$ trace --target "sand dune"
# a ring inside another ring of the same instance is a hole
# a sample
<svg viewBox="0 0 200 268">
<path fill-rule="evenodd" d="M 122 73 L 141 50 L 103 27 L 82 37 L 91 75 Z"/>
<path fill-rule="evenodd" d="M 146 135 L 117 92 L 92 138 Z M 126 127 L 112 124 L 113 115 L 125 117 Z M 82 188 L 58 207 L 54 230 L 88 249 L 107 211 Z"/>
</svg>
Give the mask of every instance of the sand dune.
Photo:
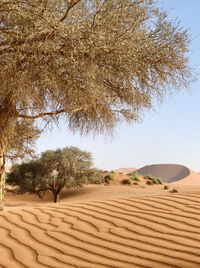
<svg viewBox="0 0 200 268">
<path fill-rule="evenodd" d="M 116 174 L 116 181 L 109 186 L 101 185 L 89 185 L 80 191 L 65 190 L 61 196 L 61 203 L 57 204 L 50 203 L 53 197 L 49 193 L 43 201 L 33 195 L 26 194 L 17 196 L 11 192 L 7 192 L 5 198 L 5 211 L 0 212 L 0 268 L 66 268 L 70 267 L 91 268 L 133 268 L 138 267 L 161 268 L 200 268 L 200 175 L 182 166 L 171 167 L 164 165 L 165 171 L 168 171 L 166 180 L 175 182 L 170 185 L 170 189 L 177 188 L 179 193 L 173 194 L 163 189 L 163 185 L 139 185 L 135 186 L 119 185 L 119 181 L 128 176 L 124 174 Z M 151 165 L 146 171 L 154 176 L 161 176 L 164 169 L 160 166 L 153 169 L 160 173 L 153 174 Z M 179 179 L 175 181 L 174 173 Z"/>
<path fill-rule="evenodd" d="M 113 170 L 117 173 L 122 173 L 127 174 L 131 172 L 133 172 L 137 169 L 135 168 L 120 168 L 115 170 Z"/>
<path fill-rule="evenodd" d="M 153 176 L 162 178 L 163 181 L 167 183 L 171 183 L 182 179 L 190 175 L 190 170 L 186 167 L 182 165 L 174 164 L 158 164 L 156 165 L 148 165 L 144 167 L 137 170 L 138 173 L 145 176 L 146 175 L 151 175 Z"/>
<path fill-rule="evenodd" d="M 0 267 L 15 268 L 27 267 L 34 268 L 60 268 L 75 267 L 96 268 L 117 267 L 121 268 L 150 267 L 160 268 L 165 267 L 196 268 L 200 267 L 200 192 L 184 192 L 176 194 L 171 194 L 156 186 L 138 190 L 132 187 L 125 186 L 119 186 L 104 187 L 104 192 L 110 192 L 110 200 L 103 200 L 103 187 L 89 187 L 93 199 L 98 192 L 102 194 L 97 195 L 95 200 L 84 201 L 74 201 L 70 198 L 59 204 L 52 204 L 40 205 L 35 203 L 34 207 L 17 209 L 7 208 L 9 210 L 0 213 L 0 257 Z M 141 196 L 133 195 L 134 191 L 141 192 Z M 114 192 L 120 191 L 118 187 L 121 187 L 121 193 L 114 195 Z M 87 188 L 83 196 L 87 199 Z M 157 193 L 153 195 L 152 189 Z M 132 193 L 125 195 L 128 191 Z M 74 198 L 79 196 L 75 194 Z"/>
<path fill-rule="evenodd" d="M 173 183 L 172 184 L 177 185 L 181 185 L 192 186 L 190 185 L 196 186 L 200 186 L 200 174 L 195 172 L 191 170 L 190 169 L 190 174 L 184 178 Z"/>
<path fill-rule="evenodd" d="M 145 176 L 145 175 L 149 175 L 149 174 L 153 176 L 162 178 L 163 181 L 167 183 L 171 183 L 175 185 L 196 186 L 200 186 L 200 174 L 193 171 L 186 167 L 182 165 L 170 164 L 159 164 L 157 165 L 149 165 L 137 170 L 138 173 Z"/>
</svg>

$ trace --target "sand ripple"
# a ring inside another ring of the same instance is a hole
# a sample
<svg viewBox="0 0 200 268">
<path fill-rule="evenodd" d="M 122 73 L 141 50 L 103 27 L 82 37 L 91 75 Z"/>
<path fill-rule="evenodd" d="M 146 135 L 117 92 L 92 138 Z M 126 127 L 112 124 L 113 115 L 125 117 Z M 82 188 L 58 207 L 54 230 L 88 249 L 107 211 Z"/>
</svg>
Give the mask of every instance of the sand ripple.
<svg viewBox="0 0 200 268">
<path fill-rule="evenodd" d="M 93 201 L 74 203 L 66 203 L 11 210 L 0 213 L 0 268 L 20 268 L 24 267 L 35 268 L 62 268 L 73 267 L 96 268 L 117 267 L 121 268 L 146 267 L 157 268 L 166 267 L 195 268 L 200 267 L 200 195 L 192 193 L 139 197 L 108 200 Z"/>
</svg>

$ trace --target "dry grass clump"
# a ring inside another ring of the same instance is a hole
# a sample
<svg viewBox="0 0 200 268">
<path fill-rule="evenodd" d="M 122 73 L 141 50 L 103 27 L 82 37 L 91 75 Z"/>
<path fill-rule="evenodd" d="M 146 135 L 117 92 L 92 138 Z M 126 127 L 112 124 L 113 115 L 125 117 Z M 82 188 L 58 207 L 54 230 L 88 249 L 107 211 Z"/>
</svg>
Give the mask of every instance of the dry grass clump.
<svg viewBox="0 0 200 268">
<path fill-rule="evenodd" d="M 173 193 L 177 193 L 179 191 L 175 188 L 174 188 L 169 192 Z"/>
<path fill-rule="evenodd" d="M 151 180 L 149 180 L 145 183 L 148 185 L 154 185 L 153 181 Z"/>
<path fill-rule="evenodd" d="M 114 172 L 113 172 L 106 174 L 104 177 L 103 182 L 108 185 L 111 183 L 109 182 L 114 180 Z"/>
<path fill-rule="evenodd" d="M 124 179 L 120 182 L 123 184 L 131 185 L 132 184 L 132 180 L 129 178 L 125 178 L 127 179 Z"/>
<path fill-rule="evenodd" d="M 153 177 L 152 175 L 148 175 L 144 176 L 144 179 L 148 180 L 146 182 L 146 184 L 151 185 L 158 184 L 156 185 L 161 184 L 163 184 L 162 179 L 157 177 Z"/>
<path fill-rule="evenodd" d="M 126 174 L 130 176 L 130 177 L 125 179 L 120 182 L 123 184 L 127 184 L 131 185 L 131 184 L 135 185 L 139 185 L 140 181 L 140 179 L 141 175 L 140 175 L 136 172 L 133 172 Z"/>
<path fill-rule="evenodd" d="M 140 182 L 140 177 L 141 177 L 137 172 L 133 172 L 128 174 L 131 176 L 130 179 L 137 182 Z"/>
<path fill-rule="evenodd" d="M 141 176 L 142 175 L 139 175 L 137 171 L 133 171 L 135 172 L 131 172 L 127 174 L 133 178 L 139 179 Z"/>
</svg>

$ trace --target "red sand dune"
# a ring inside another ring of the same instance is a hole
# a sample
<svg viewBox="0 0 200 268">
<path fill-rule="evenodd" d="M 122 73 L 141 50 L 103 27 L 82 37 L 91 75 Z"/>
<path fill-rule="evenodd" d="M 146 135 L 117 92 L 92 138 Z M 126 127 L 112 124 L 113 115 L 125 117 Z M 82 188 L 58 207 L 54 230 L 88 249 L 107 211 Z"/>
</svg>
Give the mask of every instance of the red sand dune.
<svg viewBox="0 0 200 268">
<path fill-rule="evenodd" d="M 120 168 L 113 171 L 117 173 L 122 173 L 127 174 L 135 171 L 137 169 L 135 168 Z"/>
<path fill-rule="evenodd" d="M 173 183 L 174 185 L 178 185 L 193 186 L 200 186 L 200 174 L 195 172 L 191 170 L 190 169 L 190 174 L 184 178 Z"/>
<path fill-rule="evenodd" d="M 164 189 L 163 185 L 147 186 L 143 187 L 132 185 L 128 186 L 124 185 L 90 185 L 79 191 L 63 191 L 61 198 L 61 203 L 57 204 L 50 203 L 52 196 L 48 195 L 43 201 L 33 195 L 16 195 L 10 192 L 6 193 L 5 211 L 0 212 L 0 268 L 90 268 L 141 268 L 145 267 L 152 268 L 200 268 L 200 187 L 196 186 L 200 179 L 199 174 L 189 170 L 189 175 L 181 179 L 169 186 L 169 190 L 176 188 L 179 192 L 174 194 Z M 181 174 L 188 169 L 182 168 L 177 174 Z M 116 174 L 120 178 L 128 175 L 122 174 Z M 193 182 L 194 186 L 188 186 Z"/>
<path fill-rule="evenodd" d="M 150 186 L 145 189 L 141 189 L 130 186 L 100 186 L 88 187 L 82 195 L 82 200 L 76 201 L 70 198 L 65 199 L 59 204 L 49 204 L 43 205 L 35 204 L 31 207 L 12 208 L 0 213 L 0 268 L 70 268 L 74 267 L 81 268 L 140 268 L 144 267 L 155 268 L 200 268 L 200 186 L 196 192 L 181 192 L 174 194 L 165 191 L 162 186 Z M 87 200 L 92 197 L 97 200 Z M 87 189 L 91 190 L 87 196 Z"/>
</svg>

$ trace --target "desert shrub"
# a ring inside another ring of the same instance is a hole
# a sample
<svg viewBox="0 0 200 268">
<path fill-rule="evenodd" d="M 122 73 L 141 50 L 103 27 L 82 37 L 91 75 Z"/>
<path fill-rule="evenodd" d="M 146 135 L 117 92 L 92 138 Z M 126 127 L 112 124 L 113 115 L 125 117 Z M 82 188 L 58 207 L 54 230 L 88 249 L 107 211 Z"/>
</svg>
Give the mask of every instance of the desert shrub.
<svg viewBox="0 0 200 268">
<path fill-rule="evenodd" d="M 153 182 L 153 184 L 159 184 L 159 182 L 154 178 L 153 180 L 149 180 Z"/>
<path fill-rule="evenodd" d="M 112 170 L 112 171 L 109 172 L 113 174 L 114 174 L 116 173 Z"/>
<path fill-rule="evenodd" d="M 104 183 L 106 184 L 110 184 L 110 180 L 106 177 L 104 177 Z"/>
<path fill-rule="evenodd" d="M 174 193 L 178 192 L 179 191 L 175 188 L 174 188 L 169 192 Z"/>
<path fill-rule="evenodd" d="M 131 179 L 137 182 L 140 182 L 140 179 L 136 177 L 131 177 Z"/>
<path fill-rule="evenodd" d="M 150 175 L 147 175 L 143 177 L 145 178 L 143 179 L 147 180 L 146 184 L 153 184 L 151 185 L 156 184 L 156 182 L 154 183 L 153 181 L 156 179 L 154 177 Z M 148 181 L 150 181 L 153 183 L 148 183 Z"/>
<path fill-rule="evenodd" d="M 146 181 L 151 181 L 152 183 L 146 183 L 150 185 L 151 184 L 151 185 L 156 184 L 163 184 L 162 179 L 157 177 L 153 177 L 152 175 L 148 175 L 144 176 L 144 179 L 148 180 Z"/>
<path fill-rule="evenodd" d="M 158 184 L 163 184 L 162 179 L 157 177 L 158 178 L 154 178 L 157 180 Z"/>
<path fill-rule="evenodd" d="M 140 176 L 137 172 L 134 172 L 130 173 L 131 178 L 130 176 L 130 178 L 135 181 L 139 182 L 140 180 L 139 181 Z"/>
<path fill-rule="evenodd" d="M 111 180 L 114 180 L 114 175 L 110 173 L 104 176 L 104 182 L 107 184 L 109 184 Z"/>
<path fill-rule="evenodd" d="M 146 184 L 150 185 L 154 185 L 154 182 L 152 180 L 148 180 L 147 179 Z"/>
<path fill-rule="evenodd" d="M 122 180 L 122 182 L 120 183 L 125 184 L 130 184 L 128 185 L 132 184 L 132 182 L 130 178 L 129 178 Z"/>
<path fill-rule="evenodd" d="M 148 180 L 154 180 L 154 177 L 151 175 L 146 175 L 144 178 Z"/>
<path fill-rule="evenodd" d="M 139 179 L 140 175 L 140 173 L 139 175 L 137 171 L 135 171 L 133 172 L 128 173 L 129 176 L 138 177 Z"/>
<path fill-rule="evenodd" d="M 90 184 L 100 184 L 104 183 L 105 179 L 104 181 L 104 178 L 101 178 L 97 179 L 93 181 L 90 182 Z"/>
<path fill-rule="evenodd" d="M 168 190 L 169 188 L 169 186 L 168 185 L 164 185 L 164 190 Z"/>
<path fill-rule="evenodd" d="M 106 177 L 111 181 L 115 180 L 114 179 L 114 175 L 110 173 L 105 176 Z"/>
<path fill-rule="evenodd" d="M 159 178 L 153 178 L 153 180 L 152 180 L 154 184 L 163 184 L 162 180 Z"/>
<path fill-rule="evenodd" d="M 139 183 L 137 182 L 132 183 L 135 185 L 139 185 Z"/>
<path fill-rule="evenodd" d="M 136 182 L 140 182 L 140 178 L 139 180 L 140 176 L 137 172 L 131 172 L 130 174 L 129 172 L 130 178 L 131 180 Z M 135 183 L 134 182 L 134 184 L 135 184 Z"/>
</svg>

